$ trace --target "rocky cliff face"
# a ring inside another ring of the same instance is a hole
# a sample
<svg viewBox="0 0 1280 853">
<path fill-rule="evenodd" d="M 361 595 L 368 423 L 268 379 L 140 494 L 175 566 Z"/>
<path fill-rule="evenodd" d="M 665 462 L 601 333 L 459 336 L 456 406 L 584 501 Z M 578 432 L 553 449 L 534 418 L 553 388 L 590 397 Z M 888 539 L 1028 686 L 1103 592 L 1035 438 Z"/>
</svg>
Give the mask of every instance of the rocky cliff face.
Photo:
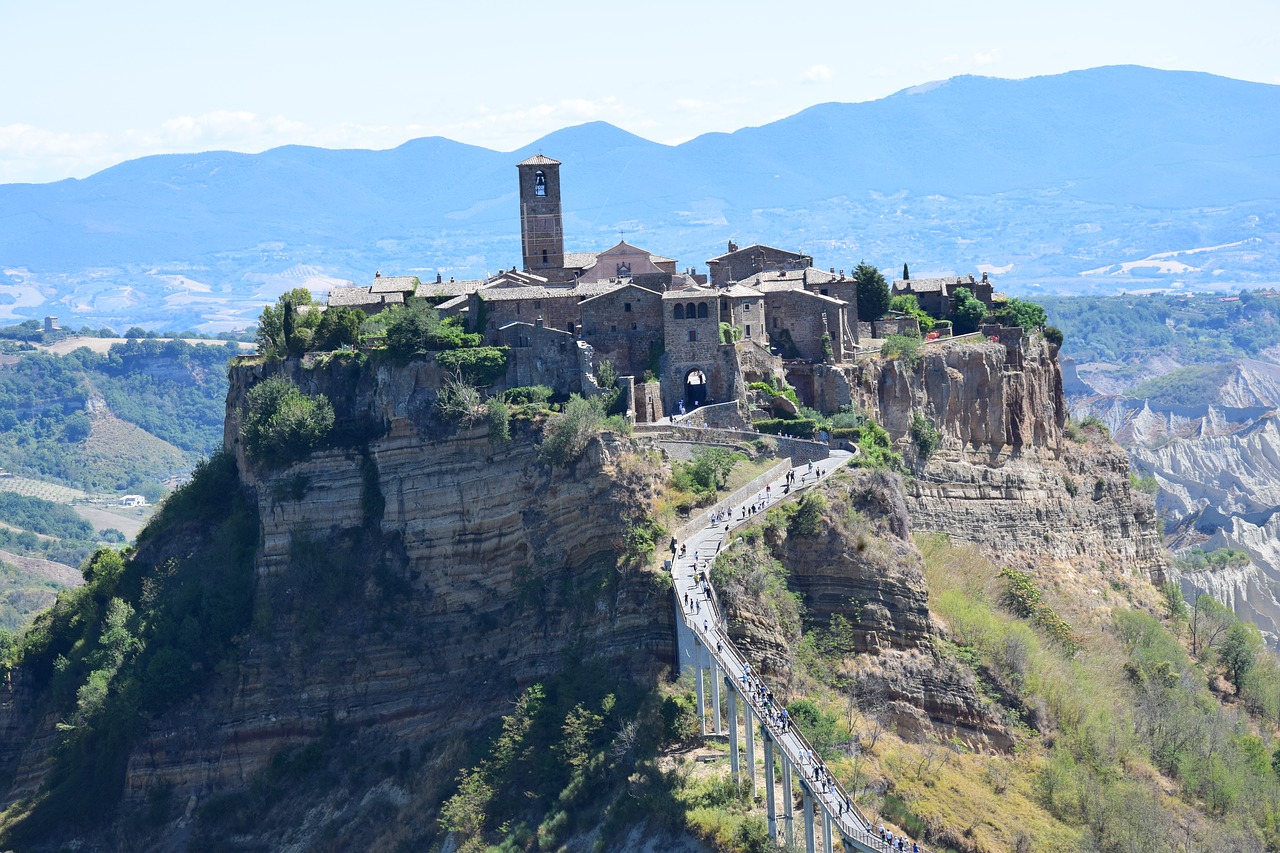
<svg viewBox="0 0 1280 853">
<path fill-rule="evenodd" d="M 671 593 L 645 573 L 625 571 L 620 559 L 627 522 L 646 509 L 658 471 L 626 446 L 595 441 L 573 468 L 554 470 L 539 460 L 529 427 L 517 427 L 513 440 L 494 447 L 485 428 L 453 430 L 431 421 L 430 369 L 415 365 L 361 371 L 335 364 L 315 370 L 292 362 L 283 366 L 303 389 L 331 394 L 340 417 L 335 431 L 350 442 L 282 470 L 265 470 L 247 461 L 238 440 L 239 413 L 248 389 L 268 371 L 261 366 L 232 368 L 225 444 L 238 458 L 242 481 L 255 497 L 261 527 L 252 629 L 203 695 L 162 716 L 135 745 L 125 774 L 125 797 L 138 802 L 148 790 L 171 786 L 179 802 L 196 805 L 220 793 L 242 790 L 282 749 L 314 740 L 337 724 L 393 756 L 401 750 L 434 755 L 502 714 L 520 689 L 584 658 L 602 658 L 619 674 L 650 682 L 674 660 Z"/>
<path fill-rule="evenodd" d="M 914 530 L 947 533 L 956 539 L 982 545 L 999 558 L 1036 569 L 1050 562 L 1161 577 L 1166 570 L 1153 505 L 1148 497 L 1130 488 L 1128 459 L 1110 441 L 1096 436 L 1081 444 L 1065 437 L 1066 410 L 1061 373 L 1053 346 L 1033 335 L 1014 347 L 995 342 L 956 341 L 924 346 L 919 365 L 913 369 L 904 359 L 870 359 L 827 377 L 833 392 L 846 380 L 850 402 L 880 421 L 914 465 L 914 477 L 904 490 Z M 937 427 L 943 441 L 926 462 L 918 459 L 909 434 L 913 414 L 920 413 Z"/>
</svg>

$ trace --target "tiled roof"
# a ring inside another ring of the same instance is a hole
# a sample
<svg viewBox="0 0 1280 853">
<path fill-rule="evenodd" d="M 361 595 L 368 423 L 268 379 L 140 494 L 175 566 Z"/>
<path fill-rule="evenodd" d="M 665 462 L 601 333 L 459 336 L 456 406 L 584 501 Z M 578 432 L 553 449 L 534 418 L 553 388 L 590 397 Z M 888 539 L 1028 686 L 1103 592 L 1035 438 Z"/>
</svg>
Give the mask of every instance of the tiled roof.
<svg viewBox="0 0 1280 853">
<path fill-rule="evenodd" d="M 759 290 L 739 283 L 735 283 L 729 287 L 719 291 L 719 294 L 731 297 L 759 298 L 764 294 Z"/>
<path fill-rule="evenodd" d="M 547 157 L 540 153 L 530 157 L 518 164 L 518 166 L 557 165 L 561 165 L 560 161 Z"/>
<path fill-rule="evenodd" d="M 376 305 L 382 304 L 382 295 L 372 294 L 369 287 L 335 287 L 328 293 L 328 306 L 353 306 Z"/>
<path fill-rule="evenodd" d="M 535 299 L 571 298 L 587 298 L 609 292 L 627 284 L 616 280 L 589 283 L 581 282 L 572 285 L 560 287 L 555 286 L 507 284 L 482 288 L 476 293 L 486 301 L 509 301 Z"/>
<path fill-rule="evenodd" d="M 478 279 L 463 279 L 465 280 L 431 281 L 420 283 L 415 295 L 431 297 L 467 295 L 483 286 L 486 281 Z"/>
<path fill-rule="evenodd" d="M 794 252 L 760 244 L 754 244 L 720 255 L 708 260 L 709 263 L 731 257 L 735 255 L 741 254 L 753 249 L 762 249 L 785 254 L 792 255 L 798 258 L 806 256 L 801 253 Z"/>
<path fill-rule="evenodd" d="M 374 280 L 371 287 L 371 293 L 413 292 L 419 280 L 414 276 L 378 276 Z"/>
<path fill-rule="evenodd" d="M 591 252 L 571 252 L 564 254 L 564 267 L 568 269 L 587 269 L 591 267 L 596 263 L 597 257 L 597 253 Z"/>
<path fill-rule="evenodd" d="M 738 283 L 765 291 L 775 291 L 783 289 L 794 289 L 805 284 L 818 285 L 839 280 L 839 276 L 817 268 L 810 267 L 799 270 L 768 271 L 754 274 Z"/>
<path fill-rule="evenodd" d="M 963 282 L 959 277 L 933 278 L 916 279 L 904 280 L 894 280 L 892 287 L 893 292 L 897 293 L 910 292 L 917 293 L 943 291 Z"/>
<path fill-rule="evenodd" d="M 461 305 L 465 305 L 468 299 L 468 294 L 463 294 L 449 299 L 441 303 L 436 306 L 437 310 L 447 310 L 452 309 Z"/>
<path fill-rule="evenodd" d="M 714 289 L 695 285 L 693 286 L 669 290 L 663 294 L 663 300 L 681 300 L 691 298 L 696 298 L 713 299 L 718 298 L 719 292 Z"/>
<path fill-rule="evenodd" d="M 609 291 L 599 293 L 584 300 L 582 305 L 595 299 L 623 289 L 632 289 L 639 290 L 647 294 L 654 296 L 659 296 L 661 295 L 657 292 L 633 283 L 628 282 L 617 285 Z"/>
</svg>

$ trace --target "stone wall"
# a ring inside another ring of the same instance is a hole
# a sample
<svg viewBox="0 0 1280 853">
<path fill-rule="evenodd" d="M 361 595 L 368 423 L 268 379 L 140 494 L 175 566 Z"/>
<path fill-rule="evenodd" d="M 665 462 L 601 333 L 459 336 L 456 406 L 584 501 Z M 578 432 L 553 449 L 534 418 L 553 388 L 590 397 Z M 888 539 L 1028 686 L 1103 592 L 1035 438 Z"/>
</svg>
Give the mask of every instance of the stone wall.
<svg viewBox="0 0 1280 853">
<path fill-rule="evenodd" d="M 581 302 L 581 335 L 591 343 L 599 360 L 608 359 L 613 362 L 619 373 L 642 377 L 649 368 L 651 352 L 663 346 L 664 332 L 661 295 L 643 288 L 634 286 L 628 286 Z"/>
<path fill-rule="evenodd" d="M 543 385 L 553 388 L 558 394 L 583 393 L 589 383 L 584 383 L 581 349 L 587 345 L 565 331 L 532 324 L 518 323 L 507 326 L 498 332 L 497 339 L 503 345 L 510 347 L 508 369 L 506 382 L 509 387 Z"/>
</svg>

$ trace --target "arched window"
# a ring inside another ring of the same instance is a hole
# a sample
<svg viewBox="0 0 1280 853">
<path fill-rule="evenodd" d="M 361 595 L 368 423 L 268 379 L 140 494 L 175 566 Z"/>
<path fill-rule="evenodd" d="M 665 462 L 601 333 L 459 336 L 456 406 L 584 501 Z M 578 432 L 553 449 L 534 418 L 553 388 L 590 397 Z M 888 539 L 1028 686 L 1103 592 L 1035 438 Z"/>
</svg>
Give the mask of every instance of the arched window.
<svg viewBox="0 0 1280 853">
<path fill-rule="evenodd" d="M 685 316 L 684 307 L 682 304 L 677 303 L 674 307 L 674 320 L 683 320 Z"/>
<path fill-rule="evenodd" d="M 706 302 L 702 302 L 697 304 L 697 317 L 700 319 L 704 319 L 708 317 L 708 307 Z"/>
<path fill-rule="evenodd" d="M 535 195 L 542 197 L 546 196 L 546 180 L 544 172 L 542 170 L 538 170 L 535 174 L 534 189 L 535 187 Z"/>
<path fill-rule="evenodd" d="M 686 309 L 686 317 L 689 319 L 694 319 L 697 317 L 696 308 L 695 304 L 691 302 L 687 304 Z"/>
</svg>

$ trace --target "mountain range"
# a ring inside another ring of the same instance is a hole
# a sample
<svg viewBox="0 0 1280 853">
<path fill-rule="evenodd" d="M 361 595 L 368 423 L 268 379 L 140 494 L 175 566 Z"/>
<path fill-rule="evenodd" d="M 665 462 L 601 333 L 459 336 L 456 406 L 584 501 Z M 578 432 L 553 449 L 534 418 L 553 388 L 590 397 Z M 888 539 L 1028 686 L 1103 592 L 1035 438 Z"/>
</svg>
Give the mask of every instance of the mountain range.
<svg viewBox="0 0 1280 853">
<path fill-rule="evenodd" d="M 0 320 L 58 314 L 65 322 L 225 328 L 252 322 L 260 305 L 288 286 L 306 283 L 316 289 L 370 278 L 375 270 L 472 278 L 519 262 L 515 162 L 539 151 L 562 161 L 567 250 L 600 250 L 625 239 L 694 267 L 723 251 L 727 240 L 769 243 L 811 252 L 819 265 L 849 268 L 864 260 L 895 271 L 907 262 L 914 273 L 990 271 L 1008 292 L 1106 292 L 1119 289 L 1256 287 L 1280 281 L 1280 87 L 1195 73 L 1117 66 L 1021 80 L 966 76 L 915 87 L 869 103 L 824 103 L 770 124 L 663 146 L 600 122 L 559 130 L 515 152 L 497 152 L 440 138 L 415 139 L 389 151 L 335 150 L 288 146 L 256 154 L 224 152 L 149 156 L 117 165 L 82 180 L 0 186 Z"/>
</svg>

